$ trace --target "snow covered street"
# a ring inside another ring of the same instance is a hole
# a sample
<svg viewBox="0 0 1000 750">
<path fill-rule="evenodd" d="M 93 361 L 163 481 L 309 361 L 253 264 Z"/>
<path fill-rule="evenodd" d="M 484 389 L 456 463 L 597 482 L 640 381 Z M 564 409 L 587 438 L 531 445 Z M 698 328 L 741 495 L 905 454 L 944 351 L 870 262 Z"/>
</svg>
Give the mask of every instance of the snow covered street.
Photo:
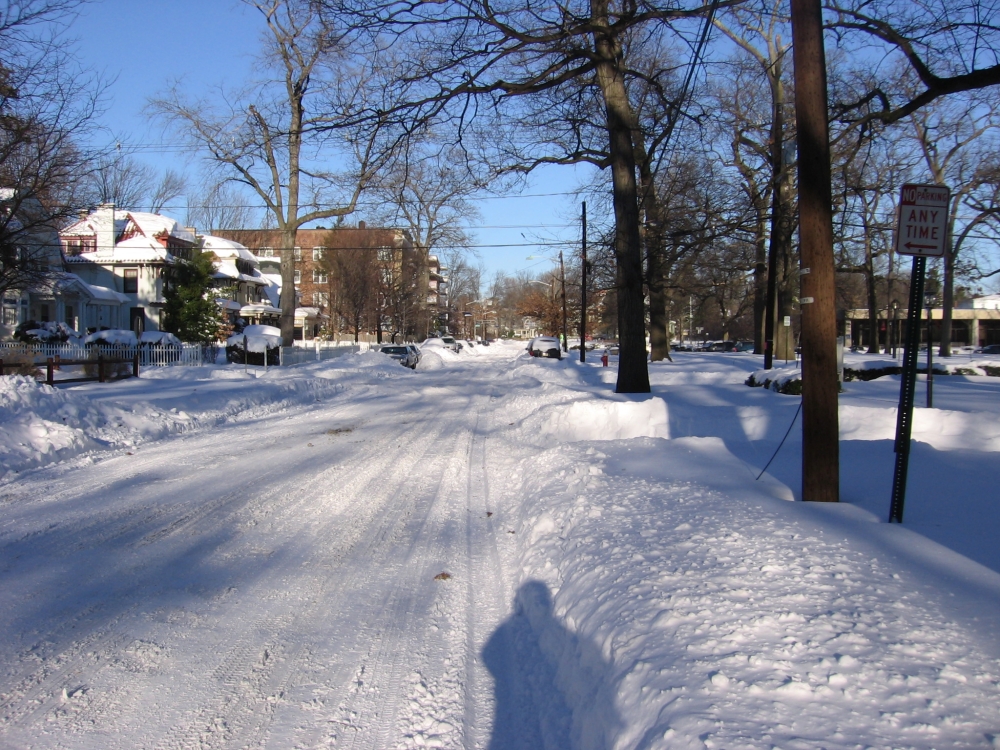
<svg viewBox="0 0 1000 750">
<path fill-rule="evenodd" d="M 147 369 L 140 379 L 49 390 L 15 378 L 0 378 L 0 511 L 0 746 L 12 748 L 655 748 L 1000 748 L 1000 556 L 996 549 L 1000 512 L 993 505 L 1000 447 L 1000 379 L 970 375 L 937 380 L 938 413 L 918 414 L 910 524 L 885 525 L 897 379 L 847 384 L 842 403 L 845 502 L 831 508 L 797 504 L 797 429 L 764 478 L 754 482 L 796 413 L 797 398 L 742 385 L 758 358 L 691 354 L 651 367 L 652 396 L 616 396 L 613 367 L 527 358 L 514 343 L 436 359 L 436 368 L 412 372 L 374 353 L 258 373 L 233 367 Z"/>
</svg>

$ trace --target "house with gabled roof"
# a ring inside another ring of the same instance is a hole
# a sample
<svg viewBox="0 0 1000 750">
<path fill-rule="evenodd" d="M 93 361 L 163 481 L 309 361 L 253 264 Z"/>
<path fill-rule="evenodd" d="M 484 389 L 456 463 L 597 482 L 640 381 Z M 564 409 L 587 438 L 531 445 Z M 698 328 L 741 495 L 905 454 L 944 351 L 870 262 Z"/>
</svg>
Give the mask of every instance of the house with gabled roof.
<svg viewBox="0 0 1000 750">
<path fill-rule="evenodd" d="M 139 334 L 147 330 L 161 330 L 161 317 L 165 302 L 163 280 L 165 269 L 182 259 L 189 260 L 199 251 L 199 242 L 193 229 L 182 225 L 174 219 L 157 214 L 117 209 L 114 204 L 106 203 L 61 231 L 60 236 L 66 269 L 89 285 L 106 288 L 124 296 L 127 313 L 113 327 L 129 328 Z M 82 320 L 80 328 L 92 328 L 91 321 Z"/>
</svg>

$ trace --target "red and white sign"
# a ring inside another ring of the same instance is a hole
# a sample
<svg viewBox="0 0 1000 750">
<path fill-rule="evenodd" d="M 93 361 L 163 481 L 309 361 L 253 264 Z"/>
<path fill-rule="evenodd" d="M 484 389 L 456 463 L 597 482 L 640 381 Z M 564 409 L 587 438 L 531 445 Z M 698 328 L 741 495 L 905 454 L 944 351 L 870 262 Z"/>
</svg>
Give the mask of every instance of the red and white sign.
<svg viewBox="0 0 1000 750">
<path fill-rule="evenodd" d="M 950 201 L 950 189 L 941 185 L 903 184 L 901 191 L 899 218 L 896 240 L 896 252 L 902 255 L 939 257 L 944 254 L 948 222 L 948 212 Z"/>
</svg>

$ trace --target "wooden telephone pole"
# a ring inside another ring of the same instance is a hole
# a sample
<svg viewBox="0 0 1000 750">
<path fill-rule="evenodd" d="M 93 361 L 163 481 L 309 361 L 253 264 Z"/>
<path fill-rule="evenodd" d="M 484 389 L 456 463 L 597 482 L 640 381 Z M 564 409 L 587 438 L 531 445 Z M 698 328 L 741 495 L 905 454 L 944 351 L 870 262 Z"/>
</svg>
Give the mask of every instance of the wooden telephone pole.
<svg viewBox="0 0 1000 750">
<path fill-rule="evenodd" d="M 800 294 L 801 311 L 803 451 L 802 500 L 835 502 L 839 500 L 839 453 L 838 382 L 830 156 L 827 104 L 827 89 L 821 0 L 791 0 L 798 158 L 799 221 L 801 269 Z"/>
</svg>

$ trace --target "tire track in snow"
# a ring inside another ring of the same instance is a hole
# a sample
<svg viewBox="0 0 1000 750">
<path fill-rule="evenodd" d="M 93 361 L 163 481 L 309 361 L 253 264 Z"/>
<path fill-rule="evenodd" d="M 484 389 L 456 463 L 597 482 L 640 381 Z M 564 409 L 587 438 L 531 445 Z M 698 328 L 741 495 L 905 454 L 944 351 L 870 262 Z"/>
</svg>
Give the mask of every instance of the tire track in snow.
<svg viewBox="0 0 1000 750">
<path fill-rule="evenodd" d="M 0 726 L 29 724 L 59 701 L 64 688 L 74 689 L 88 672 L 94 676 L 94 657 L 103 662 L 103 666 L 113 663 L 117 654 L 133 640 L 122 635 L 118 629 L 134 616 L 138 603 L 127 598 L 113 598 L 86 609 L 46 634 L 48 638 L 17 661 L 25 668 L 4 680 L 13 686 L 3 692 L 0 704 Z M 190 528 L 207 519 L 212 513 L 228 511 L 230 505 L 266 504 L 279 494 L 291 490 L 297 495 L 308 486 L 316 483 L 316 477 L 303 479 L 299 488 L 290 488 L 286 485 L 273 485 L 260 492 L 261 474 L 246 481 L 234 491 L 202 508 L 198 507 L 199 498 L 159 509 L 155 516 L 168 522 L 144 538 L 150 543 L 184 528 Z M 148 515 L 141 521 L 135 521 L 127 529 L 117 528 L 113 532 L 92 538 L 89 546 L 98 547 L 148 524 Z M 378 458 L 375 448 L 370 448 L 364 462 L 370 464 Z M 276 467 L 265 472 L 264 476 L 286 471 L 288 467 Z M 404 437 L 412 438 L 421 430 L 415 424 Z M 121 574 L 121 570 L 110 570 L 103 578 L 110 579 Z M 144 471 L 144 465 L 126 464 L 126 469 Z M 108 622 L 108 607 L 116 607 L 118 611 Z M 107 486 L 107 476 L 100 481 L 89 486 Z M 121 472 L 114 477 L 120 484 L 126 473 Z M 170 515 L 180 510 L 181 518 L 170 520 Z M 214 462 L 215 456 L 202 457 L 209 463 Z M 160 460 L 151 455 L 145 464 Z M 140 539 L 129 547 L 143 546 Z M 225 521 L 224 517 L 215 519 L 216 525 Z M 67 635 L 72 639 L 67 643 L 60 635 Z M 98 520 L 92 526 L 108 525 Z M 203 441 L 218 442 L 201 435 Z M 115 513 L 111 525 L 121 517 Z M 337 471 L 335 466 L 325 472 Z"/>
<path fill-rule="evenodd" d="M 363 573 L 380 545 L 386 553 L 386 541 L 400 521 L 394 514 L 384 512 L 387 504 L 407 492 L 403 486 L 407 473 L 428 460 L 430 453 L 440 450 L 439 435 L 427 435 L 426 425 L 417 423 L 404 433 L 391 438 L 408 446 L 402 455 L 384 450 L 385 445 L 373 444 L 369 449 L 365 473 L 353 476 L 348 484 L 338 489 L 338 495 L 352 499 L 351 506 L 334 519 L 329 519 L 306 547 L 312 552 L 300 562 L 301 567 L 315 571 L 306 587 L 311 594 L 308 601 L 294 603 L 295 614 L 288 619 L 255 623 L 253 637 L 229 655 L 221 668 L 226 688 L 215 701 L 184 721 L 159 748 L 213 747 L 253 747 L 263 745 L 276 708 L 313 652 L 309 634 L 316 631 L 315 620 L 325 616 L 328 602 L 357 585 L 356 574 Z M 402 472 L 399 481 L 386 484 L 385 479 L 393 466 Z M 346 537 L 340 524 L 345 515 L 355 520 Z M 284 642 L 300 644 L 284 653 Z M 296 503 L 298 510 L 310 501 Z M 285 515 L 298 515 L 288 508 Z M 291 629 L 295 631 L 294 637 L 286 637 Z M 269 644 L 254 649 L 251 644 Z M 354 563 L 350 567 L 342 564 L 348 560 Z M 310 485 L 323 483 L 309 479 Z"/>
</svg>

